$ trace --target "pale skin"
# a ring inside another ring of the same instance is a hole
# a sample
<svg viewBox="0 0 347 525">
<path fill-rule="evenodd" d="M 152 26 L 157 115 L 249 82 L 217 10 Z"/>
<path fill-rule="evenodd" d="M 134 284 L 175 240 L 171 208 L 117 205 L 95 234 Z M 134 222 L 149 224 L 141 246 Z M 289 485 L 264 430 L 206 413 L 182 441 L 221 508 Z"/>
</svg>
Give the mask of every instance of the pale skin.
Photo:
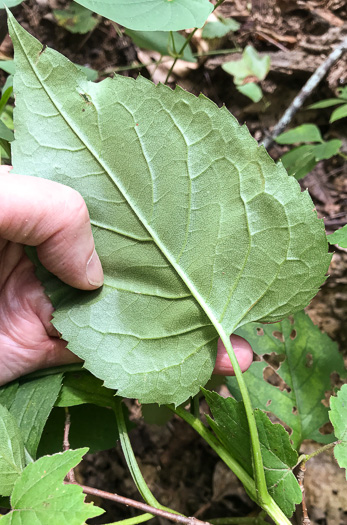
<svg viewBox="0 0 347 525">
<path fill-rule="evenodd" d="M 34 371 L 58 365 L 80 362 L 79 358 L 70 352 L 65 341 L 61 339 L 51 323 L 53 308 L 34 272 L 34 266 L 24 252 L 24 245 L 36 246 L 38 255 L 43 265 L 62 280 L 72 286 L 85 290 L 94 290 L 103 284 L 103 273 L 100 261 L 95 249 L 87 208 L 81 195 L 71 188 L 48 180 L 14 174 L 9 166 L 0 166 L 0 386 Z M 240 367 L 244 372 L 252 363 L 252 349 L 244 339 L 233 335 L 231 339 Z M 233 370 L 223 345 L 219 340 L 217 358 L 214 374 L 232 375 Z"/>
</svg>

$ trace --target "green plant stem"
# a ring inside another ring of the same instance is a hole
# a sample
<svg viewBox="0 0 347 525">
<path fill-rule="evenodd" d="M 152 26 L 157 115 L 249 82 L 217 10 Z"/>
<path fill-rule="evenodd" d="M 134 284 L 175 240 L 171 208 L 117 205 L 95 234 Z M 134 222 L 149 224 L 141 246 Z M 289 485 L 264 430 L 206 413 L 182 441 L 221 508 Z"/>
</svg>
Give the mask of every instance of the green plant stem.
<svg viewBox="0 0 347 525">
<path fill-rule="evenodd" d="M 174 57 L 176 57 L 177 53 L 175 45 L 174 36 L 173 31 L 170 31 L 170 36 L 172 44 L 172 52 Z"/>
<path fill-rule="evenodd" d="M 132 477 L 136 486 L 144 500 L 147 504 L 155 508 L 175 514 L 181 514 L 174 510 L 161 505 L 156 499 L 150 490 L 143 477 L 131 445 L 124 417 L 122 402 L 122 398 L 115 396 L 113 409 L 115 413 L 122 450 Z"/>
<path fill-rule="evenodd" d="M 225 1 L 223 0 L 218 0 L 217 4 L 216 2 L 213 12 L 214 11 Z"/>
<path fill-rule="evenodd" d="M 3 94 L 0 101 L 0 114 L 1 116 L 3 112 L 9 99 L 12 94 L 13 90 L 13 87 L 11 86 L 7 88 L 7 89 Z"/>
<path fill-rule="evenodd" d="M 146 503 L 156 508 L 163 508 L 156 499 L 151 492 L 144 479 L 140 470 L 133 451 L 128 434 L 124 417 L 122 403 L 122 399 L 116 396 L 114 403 L 114 408 L 119 434 L 121 445 L 129 470 L 139 492 Z"/>
<path fill-rule="evenodd" d="M 210 50 L 205 52 L 199 53 L 193 53 L 193 57 L 199 58 L 200 57 L 209 56 L 222 55 L 226 54 L 239 53 L 243 51 L 241 50 L 243 49 L 234 47 L 235 48 L 224 49 L 214 50 Z"/>
<path fill-rule="evenodd" d="M 274 520 L 277 525 L 291 525 L 291 523 L 269 494 L 267 503 L 260 503 L 259 495 L 254 481 L 251 477 L 224 447 L 211 431 L 206 428 L 200 420 L 181 407 L 174 408 L 171 404 L 166 406 L 190 425 L 209 445 L 218 455 L 222 460 L 234 473 L 242 483 L 251 499 L 261 506 L 266 513 Z"/>
<path fill-rule="evenodd" d="M 210 522 L 214 525 L 262 525 L 266 523 L 263 519 L 263 513 L 261 512 L 255 517 L 243 517 L 239 518 L 233 517 L 211 519 Z"/>
<path fill-rule="evenodd" d="M 190 411 L 195 417 L 199 419 L 200 417 L 200 403 L 199 394 L 198 394 L 194 396 L 193 396 L 190 401 Z"/>
<path fill-rule="evenodd" d="M 249 428 L 252 446 L 253 467 L 257 491 L 259 492 L 259 501 L 261 505 L 268 503 L 270 501 L 270 497 L 267 488 L 262 458 L 259 438 L 253 409 L 251 403 L 250 397 L 239 365 L 229 337 L 225 334 L 224 330 L 220 329 L 219 334 L 227 352 L 233 367 L 234 371 L 242 397 L 247 417 Z"/>
<path fill-rule="evenodd" d="M 140 523 L 146 522 L 154 517 L 152 514 L 148 513 L 144 513 L 144 514 L 127 519 L 122 520 L 107 524 L 108 525 L 136 525 Z"/>
<path fill-rule="evenodd" d="M 198 28 L 197 27 L 193 29 L 193 30 L 188 36 L 185 42 L 181 48 L 178 54 L 175 58 L 173 63 L 170 68 L 166 77 L 164 84 L 167 84 L 169 78 L 177 62 L 178 58 L 179 58 L 183 55 L 184 50 L 191 40 Z M 218 0 L 218 1 L 215 5 L 213 11 L 214 11 L 225 1 L 223 0 Z"/>
<path fill-rule="evenodd" d="M 178 59 L 181 57 L 187 45 L 188 45 L 198 28 L 194 28 L 193 30 L 188 36 L 185 41 L 176 57 L 175 57 L 173 62 L 167 74 L 164 84 L 167 84 L 169 78 L 176 64 Z"/>
<path fill-rule="evenodd" d="M 7 157 L 5 158 L 11 159 L 11 148 L 10 143 L 5 140 L 0 138 L 0 147 L 2 147 L 5 152 L 5 153 Z"/>
<path fill-rule="evenodd" d="M 330 443 L 321 447 L 312 453 L 308 455 L 304 454 L 300 455 L 297 464 L 298 465 L 301 463 L 305 463 L 312 458 L 324 452 L 333 448 L 338 444 L 342 442 L 340 441 L 336 441 L 331 443 Z"/>
<path fill-rule="evenodd" d="M 340 151 L 339 153 L 338 151 L 338 155 L 345 160 L 347 160 L 347 155 Z"/>
</svg>

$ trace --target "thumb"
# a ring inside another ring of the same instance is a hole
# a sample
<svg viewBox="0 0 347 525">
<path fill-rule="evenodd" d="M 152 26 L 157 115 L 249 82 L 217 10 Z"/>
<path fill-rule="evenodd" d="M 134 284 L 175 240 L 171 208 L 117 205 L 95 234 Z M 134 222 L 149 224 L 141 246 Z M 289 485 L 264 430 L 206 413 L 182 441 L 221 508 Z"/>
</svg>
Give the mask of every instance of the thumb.
<svg viewBox="0 0 347 525">
<path fill-rule="evenodd" d="M 49 180 L 9 173 L 10 167 L 0 166 L 0 237 L 15 242 L 37 247 L 37 252 L 40 260 L 45 267 L 69 285 L 82 289 L 89 290 L 97 288 L 103 284 L 103 273 L 100 261 L 95 249 L 87 207 L 81 195 L 73 189 Z"/>
</svg>

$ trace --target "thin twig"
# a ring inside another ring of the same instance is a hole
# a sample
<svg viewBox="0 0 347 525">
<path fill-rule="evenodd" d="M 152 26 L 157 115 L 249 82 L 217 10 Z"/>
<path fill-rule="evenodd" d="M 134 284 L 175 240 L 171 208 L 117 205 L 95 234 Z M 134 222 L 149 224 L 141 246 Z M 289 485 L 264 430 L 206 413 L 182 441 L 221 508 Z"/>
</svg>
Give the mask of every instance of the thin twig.
<svg viewBox="0 0 347 525">
<path fill-rule="evenodd" d="M 310 518 L 309 520 L 307 509 L 305 497 L 304 478 L 306 467 L 305 462 L 302 462 L 299 469 L 298 478 L 299 485 L 302 493 L 302 508 L 303 514 L 302 521 L 302 525 L 311 525 Z"/>
<path fill-rule="evenodd" d="M 81 487 L 84 493 L 90 495 L 95 496 L 116 502 L 122 504 L 126 506 L 130 506 L 137 509 L 172 521 L 178 523 L 186 525 L 212 525 L 208 522 L 204 522 L 193 517 L 188 517 L 162 510 L 151 506 L 144 503 L 133 500 L 119 495 L 94 488 L 73 483 Z"/>
<path fill-rule="evenodd" d="M 63 446 L 63 450 L 66 451 L 70 449 L 69 437 L 69 433 L 71 424 L 71 418 L 70 413 L 67 407 L 65 407 L 65 420 L 64 431 Z M 66 478 L 69 482 L 74 483 L 76 482 L 75 478 L 74 471 L 72 468 L 68 473 L 66 477 Z"/>
<path fill-rule="evenodd" d="M 296 113 L 302 106 L 307 97 L 308 97 L 323 78 L 332 66 L 342 55 L 347 49 L 347 38 L 345 38 L 340 45 L 335 48 L 328 56 L 324 62 L 320 65 L 306 83 L 290 105 L 274 128 L 271 135 L 265 138 L 262 144 L 263 144 L 265 148 L 269 148 L 272 144 L 275 138 L 286 128 L 293 118 Z"/>
</svg>

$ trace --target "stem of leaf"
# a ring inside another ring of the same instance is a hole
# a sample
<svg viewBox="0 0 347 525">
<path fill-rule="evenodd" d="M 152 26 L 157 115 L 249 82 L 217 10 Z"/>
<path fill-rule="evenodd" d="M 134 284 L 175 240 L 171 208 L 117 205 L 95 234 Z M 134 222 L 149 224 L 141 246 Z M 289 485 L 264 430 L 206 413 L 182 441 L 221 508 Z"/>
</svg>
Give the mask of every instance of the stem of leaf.
<svg viewBox="0 0 347 525">
<path fill-rule="evenodd" d="M 136 486 L 145 502 L 150 505 L 157 508 L 162 508 L 158 501 L 155 498 L 148 487 L 144 479 L 140 470 L 133 451 L 128 434 L 124 417 L 122 402 L 122 398 L 116 397 L 114 401 L 114 410 L 116 418 L 122 450 L 132 477 L 136 485 Z"/>
<path fill-rule="evenodd" d="M 269 494 L 267 503 L 261 503 L 257 489 L 254 481 L 238 462 L 233 457 L 224 447 L 211 431 L 207 429 L 199 419 L 181 407 L 174 408 L 173 405 L 167 405 L 167 407 L 189 424 L 209 445 L 218 455 L 222 460 L 234 473 L 242 483 L 251 499 L 260 505 L 267 514 L 274 520 L 277 525 L 291 525 L 290 521 L 286 517 L 276 503 Z"/>
<path fill-rule="evenodd" d="M 180 514 L 174 510 L 161 505 L 156 499 L 151 492 L 142 475 L 132 448 L 127 429 L 124 417 L 122 401 L 121 397 L 115 397 L 113 409 L 116 417 L 119 434 L 122 450 L 132 477 L 136 486 L 145 502 L 153 507 L 176 514 Z"/>
<path fill-rule="evenodd" d="M 173 62 L 167 74 L 164 84 L 167 84 L 169 78 L 176 64 L 178 59 L 181 58 L 184 51 L 187 46 L 191 40 L 198 28 L 194 28 L 192 32 L 189 34 L 181 48 L 179 52 L 175 57 Z"/>
<path fill-rule="evenodd" d="M 190 411 L 195 417 L 199 419 L 200 417 L 200 405 L 199 394 L 197 394 L 191 398 L 190 401 Z"/>
<path fill-rule="evenodd" d="M 253 465 L 256 487 L 259 493 L 259 501 L 261 506 L 270 502 L 270 497 L 267 488 L 262 458 L 259 438 L 254 413 L 248 391 L 242 373 L 229 338 L 222 329 L 219 334 L 228 354 L 233 367 L 243 400 L 248 422 L 252 446 Z"/>
<path fill-rule="evenodd" d="M 211 519 L 210 522 L 214 525 L 262 525 L 267 523 L 263 519 L 266 514 L 263 510 L 257 516 L 253 517 L 231 517 Z"/>
<path fill-rule="evenodd" d="M 340 443 L 342 442 L 340 441 L 336 441 L 331 443 L 330 443 L 321 447 L 312 453 L 308 455 L 304 454 L 300 455 L 297 464 L 298 465 L 301 463 L 305 463 L 312 458 L 324 452 L 333 448 Z"/>
<path fill-rule="evenodd" d="M 13 90 L 13 88 L 11 85 L 10 87 L 6 89 L 6 90 L 3 94 L 0 101 L 0 114 L 1 116 L 3 112 L 9 99 L 12 94 Z"/>
<path fill-rule="evenodd" d="M 137 524 L 145 522 L 155 517 L 151 514 L 149 513 L 145 513 L 131 518 L 130 518 L 107 524 L 108 525 L 137 525 Z"/>
<path fill-rule="evenodd" d="M 193 29 L 193 30 L 188 36 L 181 48 L 178 54 L 175 58 L 173 63 L 170 68 L 166 77 L 164 84 L 167 84 L 169 78 L 177 62 L 178 58 L 179 58 L 183 55 L 184 50 L 191 40 L 198 28 L 197 27 Z M 223 0 L 218 0 L 218 1 L 215 5 L 213 11 L 214 11 L 225 1 Z"/>
<path fill-rule="evenodd" d="M 170 31 L 170 36 L 172 47 L 173 56 L 177 57 L 177 52 L 176 50 L 174 36 L 173 31 Z"/>
</svg>

